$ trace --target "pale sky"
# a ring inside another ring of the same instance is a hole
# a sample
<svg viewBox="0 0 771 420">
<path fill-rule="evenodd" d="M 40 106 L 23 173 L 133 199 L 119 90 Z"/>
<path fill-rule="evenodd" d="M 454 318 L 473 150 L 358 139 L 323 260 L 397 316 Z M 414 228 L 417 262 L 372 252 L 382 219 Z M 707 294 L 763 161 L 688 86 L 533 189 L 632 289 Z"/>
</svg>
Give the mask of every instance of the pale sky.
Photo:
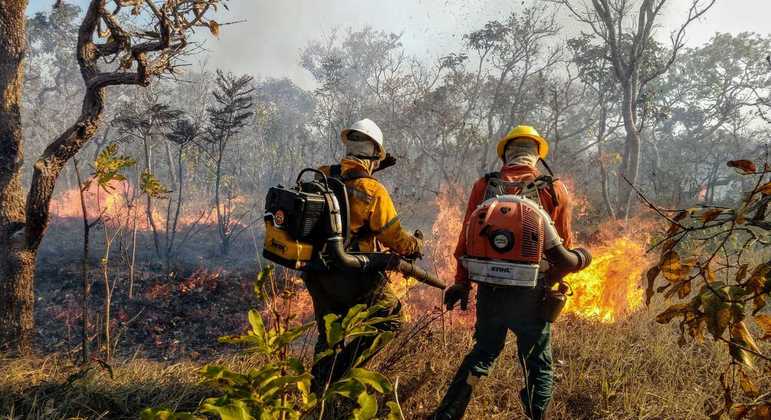
<svg viewBox="0 0 771 420">
<path fill-rule="evenodd" d="M 408 53 L 427 62 L 461 48 L 461 34 L 477 29 L 492 19 L 503 19 L 513 11 L 522 8 L 526 2 L 519 0 L 283 0 L 279 1 L 257 0 L 229 0 L 230 12 L 219 17 L 220 23 L 244 19 L 248 22 L 223 27 L 221 37 L 205 43 L 210 52 L 207 60 L 209 66 L 220 67 L 239 73 L 249 73 L 259 77 L 289 77 L 305 88 L 311 86 L 311 78 L 299 65 L 299 52 L 312 40 L 321 39 L 335 28 L 359 28 L 368 25 L 376 29 L 403 34 L 403 43 Z M 690 26 L 687 35 L 687 45 L 694 46 L 704 43 L 717 31 L 735 33 L 750 31 L 766 34 L 771 33 L 771 0 L 717 0 L 715 6 L 701 19 Z M 684 19 L 689 0 L 670 0 L 658 35 L 664 39 L 673 28 Z M 569 19 L 560 19 L 566 37 L 579 32 L 582 28 Z M 54 0 L 30 0 L 29 14 L 48 8 Z M 67 0 L 85 6 L 87 0 Z M 540 0 L 527 0 L 531 3 Z"/>
</svg>

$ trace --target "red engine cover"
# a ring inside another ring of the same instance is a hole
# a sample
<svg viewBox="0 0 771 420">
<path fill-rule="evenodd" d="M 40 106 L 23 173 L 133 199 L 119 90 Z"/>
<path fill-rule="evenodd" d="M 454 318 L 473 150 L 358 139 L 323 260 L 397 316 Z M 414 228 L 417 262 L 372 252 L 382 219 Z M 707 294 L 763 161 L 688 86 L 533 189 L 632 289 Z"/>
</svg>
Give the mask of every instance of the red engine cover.
<svg viewBox="0 0 771 420">
<path fill-rule="evenodd" d="M 542 256 L 544 240 L 544 220 L 537 210 L 532 207 L 537 205 L 524 198 L 516 196 L 502 196 L 486 201 L 473 212 L 466 227 L 466 242 L 467 256 L 482 259 L 502 260 L 519 263 L 538 264 Z"/>
</svg>

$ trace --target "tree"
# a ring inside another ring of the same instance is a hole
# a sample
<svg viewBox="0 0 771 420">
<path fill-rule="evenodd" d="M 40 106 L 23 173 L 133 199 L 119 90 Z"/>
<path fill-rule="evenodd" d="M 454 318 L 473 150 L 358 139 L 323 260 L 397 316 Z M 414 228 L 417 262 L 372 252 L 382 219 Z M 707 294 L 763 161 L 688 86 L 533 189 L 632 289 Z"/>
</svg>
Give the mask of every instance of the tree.
<svg viewBox="0 0 771 420">
<path fill-rule="evenodd" d="M 713 372 L 719 375 L 724 401 L 722 406 L 707 406 L 711 418 L 718 418 L 727 413 L 734 419 L 749 418 L 766 418 L 771 410 L 771 398 L 754 383 L 753 375 L 768 373 L 771 356 L 762 352 L 748 326 L 755 323 L 762 334 L 757 339 L 771 342 L 771 319 L 766 310 L 771 292 L 771 261 L 766 253 L 758 253 L 756 259 L 751 256 L 753 250 L 767 250 L 771 240 L 771 222 L 767 213 L 771 199 L 771 171 L 766 150 L 764 159 L 728 161 L 727 165 L 749 180 L 752 186 L 748 191 L 735 190 L 734 204 L 724 207 L 700 206 L 669 213 L 658 208 L 643 197 L 650 207 L 667 221 L 668 229 L 654 246 L 660 250 L 660 261 L 647 272 L 646 303 L 657 293 L 678 300 L 656 316 L 657 323 L 666 324 L 678 317 L 681 336 L 679 343 L 683 345 L 690 339 L 702 343 L 706 336 L 722 344 L 730 357 L 727 365 Z M 664 284 L 656 288 L 657 278 L 663 278 Z M 757 362 L 765 364 L 764 368 L 754 369 Z"/>
<path fill-rule="evenodd" d="M 129 103 L 125 103 L 112 123 L 120 128 L 121 133 L 126 141 L 141 140 L 144 166 L 142 173 L 154 173 L 152 153 L 152 146 L 157 137 L 161 137 L 173 127 L 183 114 L 183 112 L 160 102 L 160 94 L 156 92 L 151 92 L 146 95 L 141 95 L 140 101 L 133 101 Z M 153 237 L 156 253 L 160 259 L 166 256 L 160 244 L 158 222 L 154 217 L 153 206 L 153 195 L 147 193 L 145 204 L 145 215 L 153 233 Z M 170 154 L 167 153 L 170 168 L 172 164 Z"/>
<path fill-rule="evenodd" d="M 21 128 L 21 111 L 24 59 L 27 48 L 26 27 L 26 0 L 8 0 L 0 10 L 0 98 L 0 168 L 0 305 L 0 342 L 2 346 L 22 353 L 30 350 L 33 325 L 34 275 L 37 253 L 49 221 L 49 206 L 57 179 L 65 165 L 94 136 L 100 124 L 106 101 L 106 88 L 113 86 L 127 85 L 146 86 L 155 78 L 164 73 L 173 74 L 181 55 L 188 51 L 188 37 L 195 26 L 207 26 L 216 36 L 220 25 L 207 17 L 213 7 L 225 0 L 183 0 L 157 5 L 153 2 L 117 0 L 115 9 L 107 10 L 107 0 L 91 0 L 78 30 L 76 57 L 85 88 L 81 111 L 75 123 L 50 143 L 35 163 L 29 190 L 25 200 L 20 178 L 23 159 L 23 138 Z M 143 19 L 132 19 L 132 15 Z"/>
<path fill-rule="evenodd" d="M 771 38 L 749 33 L 735 34 L 717 34 L 706 44 L 700 47 L 685 49 L 669 71 L 655 83 L 655 107 L 663 116 L 648 131 L 649 158 L 646 167 L 651 169 L 648 181 L 659 202 L 678 207 L 700 201 L 711 205 L 721 200 L 721 188 L 729 184 L 735 177 L 727 176 L 720 170 L 724 167 L 725 156 L 752 155 L 760 140 L 768 138 L 767 124 L 757 124 L 757 94 L 767 95 L 771 87 L 771 81 L 768 77 L 765 58 L 771 48 Z M 682 171 L 683 164 L 688 166 L 688 171 Z"/>
<path fill-rule="evenodd" d="M 212 149 L 210 155 L 214 161 L 215 184 L 214 189 L 218 231 L 221 243 L 221 250 L 224 255 L 228 255 L 232 241 L 243 229 L 235 229 L 243 215 L 238 216 L 233 213 L 233 184 L 229 184 L 227 190 L 228 197 L 223 201 L 222 193 L 224 169 L 227 148 L 230 143 L 250 121 L 249 120 L 254 114 L 254 95 L 253 78 L 247 75 L 237 76 L 217 70 L 217 90 L 212 92 L 217 104 L 208 109 L 210 126 L 207 139 Z"/>
<path fill-rule="evenodd" d="M 622 165 L 620 170 L 619 185 L 618 216 L 624 218 L 628 216 L 631 204 L 632 192 L 631 186 L 637 182 L 640 162 L 641 134 L 646 118 L 641 118 L 639 105 L 646 87 L 649 83 L 666 72 L 673 63 L 684 44 L 685 31 L 689 24 L 704 14 L 714 4 L 716 0 L 691 0 L 687 19 L 671 36 L 671 49 L 666 53 L 652 54 L 657 45 L 653 38 L 655 24 L 668 0 L 640 0 L 636 17 L 632 11 L 636 4 L 627 0 L 591 0 L 591 7 L 582 2 L 582 8 L 577 5 L 578 1 L 568 0 L 554 0 L 566 7 L 579 21 L 589 26 L 594 34 L 607 46 L 608 58 L 612 66 L 614 74 L 621 91 L 621 108 L 626 136 Z"/>
<path fill-rule="evenodd" d="M 171 143 L 175 144 L 177 148 L 175 161 L 177 170 L 175 174 L 171 159 L 169 157 L 169 176 L 176 187 L 176 200 L 170 199 L 167 206 L 165 228 L 165 247 L 164 253 L 166 260 L 167 271 L 171 270 L 171 261 L 177 249 L 177 235 L 178 225 L 184 201 L 185 173 L 185 168 L 184 153 L 188 146 L 196 141 L 203 133 L 199 123 L 187 118 L 181 118 L 176 121 L 174 128 L 166 135 L 167 140 Z M 195 226 L 191 226 L 188 231 L 189 234 Z M 181 243 L 189 236 L 186 234 Z M 168 153 L 168 142 L 166 147 Z"/>
</svg>

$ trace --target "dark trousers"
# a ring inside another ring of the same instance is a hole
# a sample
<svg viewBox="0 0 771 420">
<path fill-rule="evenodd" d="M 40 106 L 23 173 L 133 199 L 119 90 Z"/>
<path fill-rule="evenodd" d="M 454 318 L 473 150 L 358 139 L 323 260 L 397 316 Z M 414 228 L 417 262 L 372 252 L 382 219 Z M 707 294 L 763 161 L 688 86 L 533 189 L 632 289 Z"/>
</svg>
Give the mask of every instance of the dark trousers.
<svg viewBox="0 0 771 420">
<path fill-rule="evenodd" d="M 386 283 L 387 278 L 384 273 L 365 274 L 333 272 L 334 273 L 309 273 L 303 278 L 313 301 L 315 318 L 318 332 L 318 337 L 315 348 L 317 354 L 329 348 L 326 338 L 324 315 L 335 314 L 344 317 L 351 308 L 357 304 L 378 305 L 384 307 L 373 316 L 384 317 L 401 314 L 401 304 Z M 358 357 L 371 346 L 375 337 L 357 337 L 339 348 L 337 354 L 325 357 L 315 364 L 312 369 L 312 389 L 319 397 L 327 385 L 336 382 L 351 368 Z M 401 324 L 400 320 L 385 321 L 375 325 L 380 331 L 397 331 Z"/>
<path fill-rule="evenodd" d="M 541 419 L 552 396 L 553 380 L 552 359 L 550 343 L 551 324 L 539 318 L 539 309 L 544 290 L 541 286 L 534 289 L 496 287 L 485 285 L 479 285 L 477 293 L 477 303 L 474 347 L 463 360 L 454 378 L 435 415 L 436 419 L 461 419 L 470 400 L 474 384 L 481 377 L 489 374 L 496 359 L 504 348 L 507 333 L 510 329 L 517 336 L 518 358 L 525 374 L 526 386 L 519 393 L 528 416 L 535 419 Z"/>
</svg>

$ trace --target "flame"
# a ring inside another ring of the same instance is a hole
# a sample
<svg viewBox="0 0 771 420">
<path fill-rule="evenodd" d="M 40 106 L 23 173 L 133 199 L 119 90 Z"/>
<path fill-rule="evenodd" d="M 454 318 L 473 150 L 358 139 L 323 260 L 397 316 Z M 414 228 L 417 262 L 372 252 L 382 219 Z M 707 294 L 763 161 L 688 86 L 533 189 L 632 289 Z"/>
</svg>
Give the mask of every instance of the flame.
<svg viewBox="0 0 771 420">
<path fill-rule="evenodd" d="M 588 245 L 583 245 L 589 248 L 593 256 L 592 264 L 583 271 L 566 277 L 566 281 L 571 285 L 574 294 L 568 298 L 564 312 L 573 314 L 579 317 L 605 322 L 614 322 L 641 307 L 643 303 L 644 295 L 640 280 L 644 270 L 651 262 L 645 253 L 645 245 L 648 240 L 648 232 L 653 231 L 651 223 L 641 219 L 634 219 L 625 224 L 612 221 L 603 223 L 591 237 Z M 465 195 L 459 187 L 444 187 L 437 196 L 436 203 L 439 212 L 432 228 L 433 238 L 429 243 L 431 250 L 430 256 L 439 275 L 448 285 L 453 283 L 456 264 L 453 254 L 458 237 L 462 230 L 463 212 L 465 205 Z M 574 225 L 582 219 L 581 215 L 589 211 L 589 200 L 579 197 L 575 199 L 580 205 L 581 210 L 574 214 Z M 473 322 L 473 310 L 461 315 L 470 318 L 465 322 Z"/>
<path fill-rule="evenodd" d="M 129 181 L 112 182 L 108 190 L 103 189 L 92 183 L 83 191 L 87 211 L 90 221 L 101 215 L 103 220 L 113 226 L 127 226 L 132 228 L 135 222 L 138 230 L 147 231 L 152 228 L 147 216 L 145 197 L 137 195 L 133 186 Z M 79 188 L 74 188 L 64 191 L 51 201 L 50 212 L 54 218 L 65 219 L 79 219 L 83 218 Z M 205 202 L 191 202 L 185 204 L 177 224 L 178 228 L 199 224 L 208 225 L 217 224 L 217 207 Z M 152 204 L 151 211 L 152 218 L 157 228 L 161 229 L 166 223 L 166 200 L 155 199 Z M 237 213 L 233 209 L 244 207 L 248 204 L 246 196 L 238 195 L 229 199 L 224 200 L 220 207 L 221 212 Z M 241 225 L 241 221 L 233 220 L 231 225 Z"/>
<path fill-rule="evenodd" d="M 567 299 L 564 313 L 571 313 L 580 317 L 607 322 L 613 322 L 642 307 L 644 295 L 640 280 L 644 270 L 650 263 L 650 259 L 645 253 L 645 245 L 647 238 L 639 231 L 631 233 L 625 232 L 616 237 L 604 239 L 601 243 L 589 246 L 593 256 L 591 265 L 580 272 L 569 275 L 564 279 L 571 287 L 574 294 Z M 602 230 L 616 230 L 616 223 L 609 222 L 599 228 Z M 645 226 L 639 221 L 630 221 L 629 226 Z"/>
<path fill-rule="evenodd" d="M 455 185 L 443 185 L 435 201 L 437 216 L 432 226 L 432 233 L 431 240 L 427 241 L 428 257 L 422 261 L 430 261 L 439 278 L 449 285 L 454 283 L 457 263 L 454 254 L 458 239 L 463 229 L 463 219 L 468 193 L 462 188 Z M 472 295 L 469 300 L 469 310 L 465 312 L 451 311 L 449 318 L 451 323 L 457 323 L 469 327 L 473 325 L 475 312 L 473 309 L 475 300 Z"/>
</svg>

